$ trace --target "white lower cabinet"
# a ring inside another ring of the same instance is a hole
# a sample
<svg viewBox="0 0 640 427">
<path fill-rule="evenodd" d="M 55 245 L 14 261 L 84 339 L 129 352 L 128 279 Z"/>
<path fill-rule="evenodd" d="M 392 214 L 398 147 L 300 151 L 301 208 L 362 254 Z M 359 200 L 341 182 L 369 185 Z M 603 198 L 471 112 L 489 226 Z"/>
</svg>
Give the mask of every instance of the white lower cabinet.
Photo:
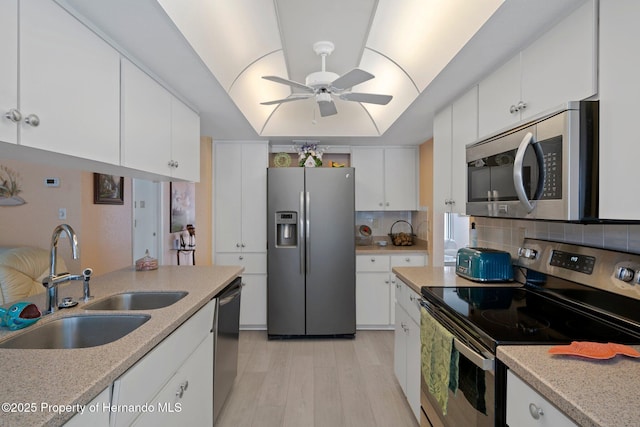
<svg viewBox="0 0 640 427">
<path fill-rule="evenodd" d="M 396 322 L 395 309 L 395 299 L 394 295 L 397 278 L 391 271 L 392 267 L 407 266 L 426 266 L 426 255 L 420 254 L 408 254 L 404 255 L 356 255 L 356 325 L 358 329 L 393 329 Z"/>
<path fill-rule="evenodd" d="M 111 401 L 110 387 L 108 387 L 99 394 L 99 395 L 86 405 L 83 413 L 78 413 L 65 424 L 65 427 L 84 427 L 88 426 L 97 427 L 109 427 L 109 408 Z"/>
<path fill-rule="evenodd" d="M 267 257 L 266 253 L 216 253 L 215 258 L 215 263 L 221 265 L 238 265 L 244 268 L 242 275 L 242 282 L 243 286 L 241 299 L 240 318 L 240 329 L 252 329 L 265 330 L 267 326 Z"/>
<path fill-rule="evenodd" d="M 212 406 L 213 398 L 213 334 L 209 334 L 207 338 L 200 344 L 196 350 L 156 396 L 151 404 L 155 411 L 141 414 L 135 421 L 133 425 L 137 427 L 146 426 L 158 427 L 163 426 L 169 427 L 178 425 L 191 426 L 201 425 L 206 426 L 213 426 L 213 410 Z"/>
<path fill-rule="evenodd" d="M 421 353 L 419 295 L 398 279 L 395 285 L 395 330 L 394 353 L 394 368 L 395 374 L 408 401 L 416 420 L 420 421 L 420 393 L 421 363 L 420 359 Z"/>
<path fill-rule="evenodd" d="M 573 427 L 578 426 L 571 419 L 554 406 L 546 399 L 509 370 L 507 373 L 507 409 L 506 417 L 508 425 L 514 427 Z"/>
<path fill-rule="evenodd" d="M 207 401 L 191 395 L 209 392 L 208 387 L 213 385 L 212 354 L 207 359 L 207 342 L 212 347 L 212 329 L 214 318 L 216 301 L 213 300 L 195 314 L 114 382 L 113 389 L 111 421 L 112 426 L 130 426 L 140 416 L 139 423 L 146 423 L 145 416 L 170 415 L 169 409 L 176 411 L 179 407 L 174 404 L 180 402 L 181 419 L 192 419 L 201 420 L 210 419 L 213 413 L 212 398 Z M 183 385 L 183 401 L 173 399 Z M 201 404 L 193 404 L 198 401 L 206 402 Z M 133 411 L 129 408 L 137 408 L 141 410 Z M 191 425 L 201 425 L 199 421 Z M 164 410 L 164 414 L 156 413 Z M 159 425 L 156 421 L 153 425 Z"/>
</svg>

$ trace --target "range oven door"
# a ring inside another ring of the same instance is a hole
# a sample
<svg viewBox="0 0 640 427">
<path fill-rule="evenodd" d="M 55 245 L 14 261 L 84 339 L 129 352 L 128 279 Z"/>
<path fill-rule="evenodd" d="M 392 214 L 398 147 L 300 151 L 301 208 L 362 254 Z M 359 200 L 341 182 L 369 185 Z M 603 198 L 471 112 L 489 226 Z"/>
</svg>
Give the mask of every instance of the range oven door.
<svg viewBox="0 0 640 427">
<path fill-rule="evenodd" d="M 442 325 L 454 334 L 454 346 L 459 352 L 458 374 L 459 378 L 457 391 L 448 390 L 447 414 L 445 414 L 433 395 L 429 392 L 427 383 L 421 374 L 421 404 L 422 412 L 421 427 L 494 427 L 495 423 L 496 400 L 495 395 L 496 388 L 495 371 L 495 357 L 489 353 L 472 338 L 460 330 L 453 330 L 451 320 L 447 320 L 446 315 L 429 303 L 423 301 L 421 305 Z M 423 350 L 423 364 L 426 359 Z"/>
</svg>

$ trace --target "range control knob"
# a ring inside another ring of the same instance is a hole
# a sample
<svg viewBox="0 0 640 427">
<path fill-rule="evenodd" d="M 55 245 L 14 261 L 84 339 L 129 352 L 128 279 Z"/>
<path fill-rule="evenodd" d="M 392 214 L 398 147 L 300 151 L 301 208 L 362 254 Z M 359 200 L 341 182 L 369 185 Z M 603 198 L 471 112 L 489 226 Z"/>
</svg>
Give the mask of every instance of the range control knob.
<svg viewBox="0 0 640 427">
<path fill-rule="evenodd" d="M 521 257 L 529 259 L 534 259 L 536 258 L 538 253 L 539 252 L 534 249 L 526 248 L 519 248 L 518 251 L 518 256 Z"/>
<path fill-rule="evenodd" d="M 632 269 L 627 267 L 618 267 L 617 272 L 616 270 L 615 276 L 616 278 L 625 282 L 630 282 L 633 278 L 636 272 Z"/>
</svg>

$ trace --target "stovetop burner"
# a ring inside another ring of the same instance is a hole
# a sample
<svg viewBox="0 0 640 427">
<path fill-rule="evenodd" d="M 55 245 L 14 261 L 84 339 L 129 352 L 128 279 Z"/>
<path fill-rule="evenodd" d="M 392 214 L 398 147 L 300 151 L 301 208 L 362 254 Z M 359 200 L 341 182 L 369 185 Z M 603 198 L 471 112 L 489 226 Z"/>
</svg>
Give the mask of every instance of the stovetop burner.
<svg viewBox="0 0 640 427">
<path fill-rule="evenodd" d="M 550 322 L 543 318 L 536 318 L 525 313 L 521 310 L 491 310 L 483 310 L 480 315 L 488 321 L 504 327 L 506 328 L 518 330 L 524 336 L 529 336 L 534 335 L 550 327 Z"/>
</svg>

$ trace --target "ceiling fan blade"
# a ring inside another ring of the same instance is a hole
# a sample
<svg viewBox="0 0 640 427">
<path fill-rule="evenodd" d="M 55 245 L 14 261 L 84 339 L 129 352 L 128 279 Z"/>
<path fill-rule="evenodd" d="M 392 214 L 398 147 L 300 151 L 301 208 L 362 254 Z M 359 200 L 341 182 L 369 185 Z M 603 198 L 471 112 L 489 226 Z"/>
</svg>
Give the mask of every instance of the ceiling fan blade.
<svg viewBox="0 0 640 427">
<path fill-rule="evenodd" d="M 312 87 L 290 80 L 281 77 L 275 76 L 262 76 L 262 78 L 274 82 L 283 84 L 309 92 L 313 93 L 315 91 Z"/>
<path fill-rule="evenodd" d="M 318 104 L 321 117 L 325 117 L 337 114 L 337 110 L 334 102 L 332 101 L 326 102 L 328 101 L 319 101 Z"/>
<path fill-rule="evenodd" d="M 264 102 L 259 103 L 262 105 L 271 105 L 300 100 L 311 98 L 312 94 L 308 94 L 310 95 L 293 95 L 289 97 L 282 99 Z"/>
<path fill-rule="evenodd" d="M 393 97 L 390 95 L 386 95 L 363 93 L 345 93 L 339 95 L 340 99 L 351 101 L 384 105 L 389 103 Z"/>
<path fill-rule="evenodd" d="M 374 78 L 374 75 L 363 70 L 356 68 L 339 77 L 331 83 L 332 87 L 339 90 L 344 90 L 352 87 Z"/>
</svg>

